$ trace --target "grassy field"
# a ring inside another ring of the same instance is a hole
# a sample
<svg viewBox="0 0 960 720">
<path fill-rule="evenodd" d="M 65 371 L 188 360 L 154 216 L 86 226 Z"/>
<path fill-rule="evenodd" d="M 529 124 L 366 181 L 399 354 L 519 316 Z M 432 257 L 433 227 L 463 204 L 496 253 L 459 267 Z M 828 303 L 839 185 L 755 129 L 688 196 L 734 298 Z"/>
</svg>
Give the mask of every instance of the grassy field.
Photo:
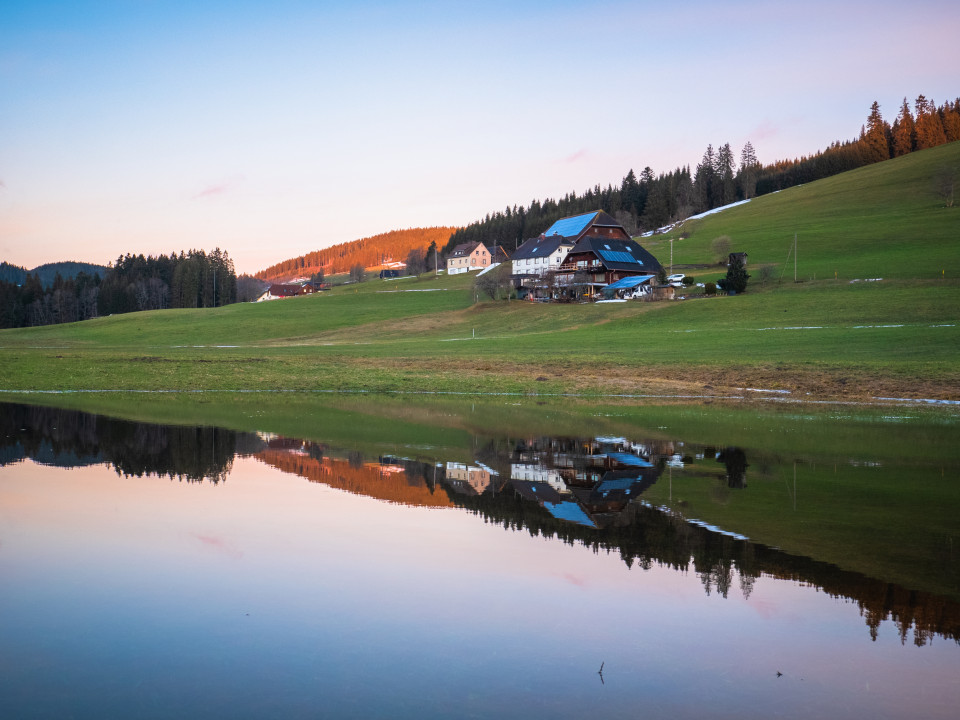
<svg viewBox="0 0 960 720">
<path fill-rule="evenodd" d="M 731 238 L 733 251 L 748 251 L 750 266 L 775 265 L 775 276 L 793 280 L 793 257 L 787 258 L 796 233 L 798 249 L 797 275 L 800 280 L 836 278 L 846 280 L 861 278 L 913 279 L 960 278 L 960 253 L 956 245 L 959 224 L 957 208 L 946 208 L 936 178 L 941 169 L 950 168 L 960 183 L 960 143 L 952 143 L 755 199 L 743 206 L 687 223 L 647 244 L 649 249 L 662 260 L 669 257 L 672 238 L 675 264 L 711 262 L 711 240 L 724 234 Z"/>
<path fill-rule="evenodd" d="M 746 295 L 645 303 L 554 305 L 483 301 L 472 289 L 473 276 L 435 276 L 347 285 L 310 297 L 208 310 L 169 310 L 102 318 L 75 324 L 0 332 L 0 391 L 62 390 L 316 390 L 633 395 L 739 395 L 747 388 L 788 391 L 793 398 L 861 400 L 882 396 L 960 400 L 960 242 L 960 208 L 944 208 L 933 187 L 933 177 L 943 165 L 960 165 L 960 143 L 954 143 L 762 198 L 688 224 L 689 238 L 674 242 L 675 263 L 709 264 L 711 239 L 723 233 L 732 237 L 734 249 L 749 251 L 752 279 Z M 800 284 L 790 281 L 760 283 L 757 266 L 770 263 L 779 277 L 794 231 L 800 238 Z M 643 241 L 664 262 L 670 256 L 666 237 Z"/>
</svg>

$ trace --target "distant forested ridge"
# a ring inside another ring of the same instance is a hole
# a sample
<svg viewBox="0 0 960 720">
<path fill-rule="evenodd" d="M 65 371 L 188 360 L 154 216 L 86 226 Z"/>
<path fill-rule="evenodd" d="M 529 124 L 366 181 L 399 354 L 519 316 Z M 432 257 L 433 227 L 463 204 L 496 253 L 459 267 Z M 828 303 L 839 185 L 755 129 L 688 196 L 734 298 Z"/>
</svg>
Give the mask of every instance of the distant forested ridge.
<svg viewBox="0 0 960 720">
<path fill-rule="evenodd" d="M 22 284 L 25 279 L 28 272 L 26 268 L 8 263 L 5 261 L 0 262 L 0 281 L 17 284 Z"/>
<path fill-rule="evenodd" d="M 392 231 L 361 239 L 338 244 L 281 262 L 256 273 L 256 277 L 266 281 L 288 280 L 296 277 L 309 276 L 318 272 L 328 275 L 347 272 L 357 265 L 367 268 L 375 267 L 389 261 L 404 261 L 412 250 L 425 250 L 432 244 L 442 248 L 456 229 L 451 227 L 433 227 Z"/>
<path fill-rule="evenodd" d="M 27 274 L 33 274 L 38 276 L 42 285 L 46 288 L 52 287 L 58 273 L 63 280 L 74 278 L 81 273 L 91 276 L 98 275 L 105 277 L 108 267 L 84 262 L 68 261 L 43 264 L 31 270 L 5 262 L 0 262 L 0 280 L 17 284 L 24 284 Z"/>
<path fill-rule="evenodd" d="M 78 321 L 106 315 L 153 309 L 215 307 L 237 302 L 237 280 L 232 261 L 227 253 L 218 248 L 210 253 L 196 250 L 158 257 L 128 254 L 119 257 L 114 265 L 106 267 L 103 276 L 80 271 L 73 277 L 64 277 L 56 273 L 51 283 L 45 285 L 39 273 L 27 272 L 22 282 L 12 282 L 0 278 L 0 328 L 36 326 Z M 68 263 L 64 265 L 85 265 L 81 263 Z M 4 264 L 4 269 L 17 267 Z"/>
<path fill-rule="evenodd" d="M 745 144 L 738 156 L 728 143 L 716 148 L 709 144 L 697 167 L 683 166 L 669 173 L 656 174 L 646 166 L 638 176 L 631 169 L 618 186 L 597 186 L 579 195 L 571 193 L 558 200 L 535 200 L 526 207 L 513 206 L 487 216 L 454 232 L 442 250 L 446 255 L 460 243 L 481 242 L 488 246 L 501 245 L 511 250 L 529 238 L 538 236 L 560 218 L 601 209 L 612 215 L 633 235 L 651 231 L 710 209 L 828 177 L 866 165 L 960 139 L 960 98 L 939 106 L 921 95 L 915 100 L 913 112 L 905 98 L 892 125 L 882 118 L 878 102 L 872 104 L 868 118 L 857 139 L 832 143 L 826 150 L 791 160 L 780 160 L 768 165 L 760 164 L 750 141 Z"/>
</svg>

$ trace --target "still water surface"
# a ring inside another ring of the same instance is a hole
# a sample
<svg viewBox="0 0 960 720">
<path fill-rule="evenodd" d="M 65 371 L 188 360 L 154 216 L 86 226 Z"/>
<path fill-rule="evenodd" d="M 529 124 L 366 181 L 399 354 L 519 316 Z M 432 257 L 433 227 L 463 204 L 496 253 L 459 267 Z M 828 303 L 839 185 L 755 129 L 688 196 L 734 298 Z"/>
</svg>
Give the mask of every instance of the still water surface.
<svg viewBox="0 0 960 720">
<path fill-rule="evenodd" d="M 779 481 L 797 474 L 795 457 L 776 461 L 751 448 L 707 446 L 638 429 L 632 436 L 473 433 L 460 451 L 429 452 L 397 444 L 389 455 L 343 444 L 221 429 L 148 425 L 65 411 L 0 404 L 0 718 L 208 717 L 241 718 L 392 717 L 795 717 L 954 718 L 960 705 L 960 605 L 953 591 L 957 560 L 948 552 L 919 577 L 946 576 L 934 592 L 868 574 L 817 558 L 798 556 L 746 538 L 763 525 L 726 512 L 769 481 L 790 513 L 806 490 Z M 876 571 L 910 577 L 900 566 L 930 565 L 923 545 Z M 700 485 L 720 509 L 711 518 L 693 517 Z M 930 543 L 954 542 L 939 529 Z"/>
</svg>

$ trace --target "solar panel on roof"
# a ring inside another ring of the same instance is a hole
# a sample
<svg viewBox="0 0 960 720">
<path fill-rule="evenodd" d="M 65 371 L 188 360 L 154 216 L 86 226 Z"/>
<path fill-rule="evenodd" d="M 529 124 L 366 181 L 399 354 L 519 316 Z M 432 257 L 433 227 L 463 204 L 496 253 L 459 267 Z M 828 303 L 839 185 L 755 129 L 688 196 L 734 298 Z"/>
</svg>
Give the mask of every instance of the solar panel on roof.
<svg viewBox="0 0 960 720">
<path fill-rule="evenodd" d="M 629 253 L 621 251 L 599 250 L 601 257 L 606 260 L 612 262 L 636 264 L 640 264 L 638 260 Z"/>
<path fill-rule="evenodd" d="M 587 214 L 561 219 L 554 223 L 545 233 L 546 236 L 557 235 L 568 237 L 576 236 L 582 232 L 596 215 L 596 213 L 587 213 Z"/>
</svg>

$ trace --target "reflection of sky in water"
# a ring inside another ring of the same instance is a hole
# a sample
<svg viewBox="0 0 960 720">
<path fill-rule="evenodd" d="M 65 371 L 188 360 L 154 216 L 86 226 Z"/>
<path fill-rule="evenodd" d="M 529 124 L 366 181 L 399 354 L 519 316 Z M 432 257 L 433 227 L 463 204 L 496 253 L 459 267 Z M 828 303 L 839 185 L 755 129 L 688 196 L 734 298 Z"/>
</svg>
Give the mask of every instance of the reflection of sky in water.
<svg viewBox="0 0 960 720">
<path fill-rule="evenodd" d="M 188 716 L 254 717 L 383 716 L 693 717 L 735 715 L 739 717 L 953 717 L 960 698 L 960 647 L 940 637 L 923 649 L 901 644 L 894 626 L 885 624 L 876 643 L 869 640 L 856 605 L 792 583 L 760 577 L 747 601 L 735 584 L 728 599 L 706 595 L 695 572 L 629 569 L 618 556 L 504 529 L 462 511 L 403 507 L 343 493 L 238 457 L 226 484 L 184 483 L 156 477 L 122 478 L 103 466 L 65 470 L 20 463 L 0 470 L 0 717 L 161 717 Z"/>
</svg>

